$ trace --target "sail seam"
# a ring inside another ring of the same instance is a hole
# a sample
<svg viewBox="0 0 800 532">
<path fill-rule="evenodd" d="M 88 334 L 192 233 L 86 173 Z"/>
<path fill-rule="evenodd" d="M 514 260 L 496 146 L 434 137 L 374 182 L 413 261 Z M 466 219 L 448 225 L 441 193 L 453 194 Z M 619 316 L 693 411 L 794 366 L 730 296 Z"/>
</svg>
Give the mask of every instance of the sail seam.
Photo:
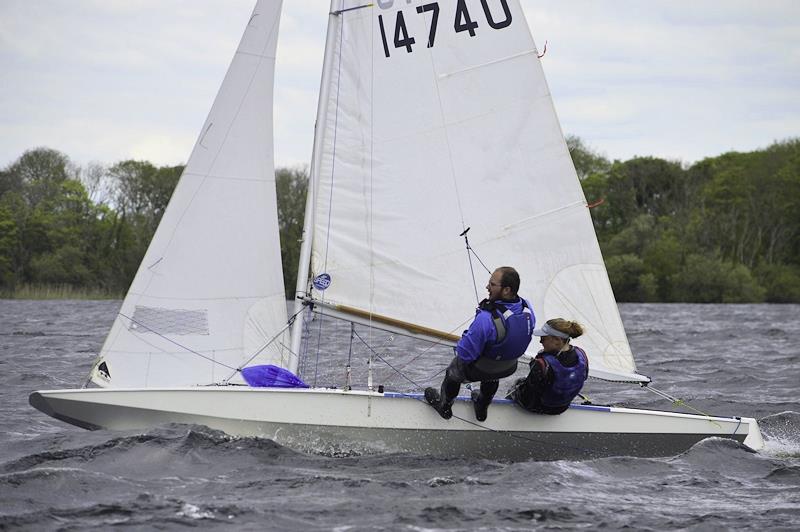
<svg viewBox="0 0 800 532">
<path fill-rule="evenodd" d="M 477 65 L 475 65 L 459 70 L 438 75 L 439 79 L 443 79 L 460 74 L 503 62 L 509 61 L 532 54 L 537 54 L 537 51 L 535 49 L 522 52 Z"/>
<path fill-rule="evenodd" d="M 284 292 L 277 292 L 269 294 L 238 296 L 212 297 L 185 297 L 163 296 L 158 296 L 141 292 L 129 292 L 130 295 L 135 295 L 144 298 L 158 300 L 191 301 L 228 301 L 259 300 L 273 298 L 280 296 L 284 297 Z"/>
<path fill-rule="evenodd" d="M 256 177 L 227 176 L 221 175 L 204 174 L 195 172 L 184 172 L 184 175 L 189 176 L 193 176 L 205 179 L 227 180 L 264 183 L 274 183 L 275 181 L 274 175 L 270 178 L 264 179 Z"/>
<path fill-rule="evenodd" d="M 583 199 L 575 202 L 529 217 L 520 220 L 502 227 L 503 230 L 510 230 L 514 228 L 528 223 L 539 218 L 545 217 L 559 212 L 577 207 L 583 207 L 587 204 Z"/>
<path fill-rule="evenodd" d="M 236 54 L 234 55 L 244 55 L 252 57 L 255 57 L 263 59 L 269 59 L 276 60 L 276 56 L 269 55 L 252 52 L 242 51 L 238 51 L 234 53 Z"/>
</svg>

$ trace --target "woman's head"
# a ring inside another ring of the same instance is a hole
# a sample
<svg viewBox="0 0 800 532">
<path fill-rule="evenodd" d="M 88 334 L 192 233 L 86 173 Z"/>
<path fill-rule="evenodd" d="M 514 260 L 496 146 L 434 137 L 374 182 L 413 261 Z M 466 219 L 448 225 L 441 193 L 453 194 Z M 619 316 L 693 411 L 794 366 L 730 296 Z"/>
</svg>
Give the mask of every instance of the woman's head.
<svg viewBox="0 0 800 532">
<path fill-rule="evenodd" d="M 579 323 L 559 318 L 549 319 L 541 328 L 534 330 L 534 335 L 541 337 L 540 341 L 543 347 L 546 352 L 561 351 L 568 348 L 570 339 L 580 337 L 583 333 L 583 328 Z"/>
</svg>

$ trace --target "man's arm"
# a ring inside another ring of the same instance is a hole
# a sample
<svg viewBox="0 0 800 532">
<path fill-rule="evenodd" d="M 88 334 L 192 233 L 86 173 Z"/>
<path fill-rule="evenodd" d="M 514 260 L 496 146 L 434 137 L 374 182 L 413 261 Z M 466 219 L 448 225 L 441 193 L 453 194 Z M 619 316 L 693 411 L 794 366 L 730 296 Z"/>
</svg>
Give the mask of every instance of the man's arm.
<svg viewBox="0 0 800 532">
<path fill-rule="evenodd" d="M 471 362 L 477 359 L 483 352 L 487 344 L 494 341 L 496 337 L 496 331 L 489 312 L 481 311 L 477 315 L 467 331 L 463 334 L 456 347 L 456 352 L 459 358 L 467 362 Z"/>
</svg>

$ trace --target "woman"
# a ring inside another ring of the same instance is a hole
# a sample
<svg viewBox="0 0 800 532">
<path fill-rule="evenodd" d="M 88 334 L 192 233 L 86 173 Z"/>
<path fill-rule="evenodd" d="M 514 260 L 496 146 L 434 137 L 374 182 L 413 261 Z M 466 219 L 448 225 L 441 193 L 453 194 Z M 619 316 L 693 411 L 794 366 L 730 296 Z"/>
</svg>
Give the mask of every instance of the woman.
<svg viewBox="0 0 800 532">
<path fill-rule="evenodd" d="M 588 376 L 588 359 L 585 352 L 580 348 L 570 344 L 570 339 L 583 335 L 583 327 L 576 322 L 555 318 L 547 321 L 541 329 L 534 330 L 533 334 L 541 337 L 542 350 L 530 363 L 530 371 L 527 378 L 517 380 L 507 397 L 531 412 L 555 415 L 560 414 L 568 408 L 573 398 L 577 396 Z"/>
</svg>

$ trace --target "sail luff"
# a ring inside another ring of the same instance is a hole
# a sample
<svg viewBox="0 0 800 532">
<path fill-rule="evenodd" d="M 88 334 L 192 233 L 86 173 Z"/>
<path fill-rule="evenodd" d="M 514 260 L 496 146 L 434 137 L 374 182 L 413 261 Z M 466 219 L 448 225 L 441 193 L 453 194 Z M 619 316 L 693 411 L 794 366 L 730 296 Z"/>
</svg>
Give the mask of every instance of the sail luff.
<svg viewBox="0 0 800 532">
<path fill-rule="evenodd" d="M 304 222 L 295 293 L 294 313 L 296 318 L 292 327 L 290 349 L 293 354 L 300 355 L 304 322 L 303 316 L 304 312 L 303 304 L 300 298 L 308 294 L 309 276 L 313 239 L 313 232 L 316 195 L 320 169 L 320 159 L 324 145 L 324 139 L 326 128 L 325 118 L 328 112 L 334 45 L 338 29 L 336 9 L 337 0 L 331 0 L 322 69 L 311 162 L 304 217 Z M 292 363 L 287 369 L 296 373 L 299 365 L 299 357 L 295 356 Z"/>
</svg>

